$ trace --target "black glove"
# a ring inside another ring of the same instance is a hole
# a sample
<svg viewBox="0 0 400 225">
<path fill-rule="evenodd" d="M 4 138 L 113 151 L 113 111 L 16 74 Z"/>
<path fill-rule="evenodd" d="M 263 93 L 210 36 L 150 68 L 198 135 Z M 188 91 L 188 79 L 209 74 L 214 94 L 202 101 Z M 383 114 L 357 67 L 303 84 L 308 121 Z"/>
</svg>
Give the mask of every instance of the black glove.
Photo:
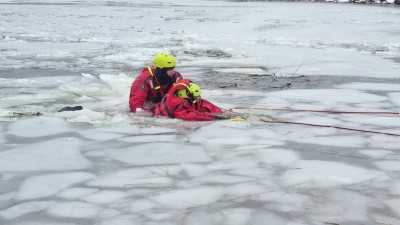
<svg viewBox="0 0 400 225">
<path fill-rule="evenodd" d="M 83 109 L 83 107 L 81 106 L 73 106 L 75 107 L 66 106 L 68 107 L 64 107 L 59 110 L 58 111 L 58 112 L 69 111 L 78 111 Z"/>
<path fill-rule="evenodd" d="M 225 120 L 230 118 L 222 115 L 214 115 L 214 119 L 217 120 Z"/>
</svg>

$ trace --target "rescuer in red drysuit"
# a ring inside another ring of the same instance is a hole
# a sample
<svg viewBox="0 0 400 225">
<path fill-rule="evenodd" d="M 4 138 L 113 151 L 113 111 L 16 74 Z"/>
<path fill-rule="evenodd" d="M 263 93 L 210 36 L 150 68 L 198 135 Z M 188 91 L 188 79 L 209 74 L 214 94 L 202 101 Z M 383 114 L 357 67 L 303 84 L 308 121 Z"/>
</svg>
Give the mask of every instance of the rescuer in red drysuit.
<svg viewBox="0 0 400 225">
<path fill-rule="evenodd" d="M 200 97 L 201 93 L 201 90 L 199 86 L 191 82 L 187 79 L 183 79 L 176 83 L 175 85 L 162 100 L 162 101 L 156 104 L 153 110 L 154 116 L 167 116 L 171 118 L 177 118 L 185 120 L 202 121 L 211 121 L 216 120 L 229 119 L 230 117 L 219 115 L 225 112 L 223 110 L 212 103 Z"/>
<path fill-rule="evenodd" d="M 132 112 L 150 112 L 155 103 L 159 102 L 175 83 L 179 81 L 182 77 L 179 72 L 175 71 L 176 64 L 176 60 L 171 54 L 165 53 L 158 53 L 154 58 L 154 66 L 145 68 L 142 71 L 140 75 L 136 78 L 131 87 L 129 101 L 129 105 Z"/>
</svg>

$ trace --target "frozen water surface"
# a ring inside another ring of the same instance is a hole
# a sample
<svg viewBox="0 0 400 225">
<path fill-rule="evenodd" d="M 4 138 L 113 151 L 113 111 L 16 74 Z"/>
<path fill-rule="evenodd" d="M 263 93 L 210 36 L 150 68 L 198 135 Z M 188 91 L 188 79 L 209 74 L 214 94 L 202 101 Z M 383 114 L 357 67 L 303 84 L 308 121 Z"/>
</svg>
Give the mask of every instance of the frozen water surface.
<svg viewBox="0 0 400 225">
<path fill-rule="evenodd" d="M 362 224 L 400 224 L 400 128 L 400 40 L 400 8 L 392 5 L 379 6 L 322 3 L 248 2 L 194 0 L 158 1 L 139 1 L 5 0 L 0 3 L 0 184 L 0 224 L 15 225 L 80 225 L 221 224 L 234 225 L 257 224 L 289 225 Z M 177 70 L 203 87 L 203 97 L 225 108 L 249 115 L 246 121 L 195 122 L 132 115 L 127 104 L 131 82 L 143 67 L 150 64 L 153 56 L 163 50 L 172 52 L 178 59 Z M 297 110 L 326 110 L 360 112 L 397 112 L 397 114 L 340 114 L 281 110 L 286 108 Z M 323 127 L 262 122 L 259 116 L 276 121 L 284 121 L 331 126 Z M 63 106 L 83 105 L 83 111 L 58 112 Z M 363 131 L 337 129 L 339 126 Z"/>
</svg>

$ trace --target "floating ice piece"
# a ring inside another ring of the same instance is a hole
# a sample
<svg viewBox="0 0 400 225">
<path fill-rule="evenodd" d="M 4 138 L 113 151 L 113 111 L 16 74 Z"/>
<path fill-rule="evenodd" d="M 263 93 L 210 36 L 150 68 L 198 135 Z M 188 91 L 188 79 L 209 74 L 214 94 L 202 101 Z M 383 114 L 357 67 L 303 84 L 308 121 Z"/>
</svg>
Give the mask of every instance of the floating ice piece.
<svg viewBox="0 0 400 225">
<path fill-rule="evenodd" d="M 59 117 L 66 118 L 71 122 L 79 122 L 92 123 L 98 120 L 104 120 L 105 118 L 105 113 L 103 112 L 98 112 L 87 109 L 81 109 L 83 110 L 75 111 L 67 111 L 59 112 L 53 115 Z"/>
<path fill-rule="evenodd" d="M 250 220 L 249 220 L 248 224 L 265 224 L 266 221 L 268 221 L 268 224 L 281 225 L 288 225 L 289 223 L 289 221 L 288 220 L 277 215 L 273 213 L 263 210 L 254 210 L 251 214 Z"/>
<path fill-rule="evenodd" d="M 95 188 L 90 188 L 76 187 L 78 188 L 73 188 L 67 189 L 58 194 L 57 196 L 65 199 L 69 199 L 72 200 L 80 198 L 94 193 L 100 190 Z"/>
<path fill-rule="evenodd" d="M 11 124 L 8 129 L 7 134 L 25 137 L 40 137 L 58 134 L 58 133 L 69 132 L 71 131 L 69 124 L 62 119 L 58 118 L 48 117 L 34 117 L 36 118 L 31 118 L 17 121 Z"/>
<path fill-rule="evenodd" d="M 92 186 L 99 187 L 97 186 L 106 187 L 125 187 L 140 186 L 153 187 L 165 186 L 170 185 L 173 181 L 172 179 L 166 176 L 170 175 L 170 171 L 168 166 L 164 171 L 162 167 L 157 168 L 153 167 L 148 167 L 144 168 L 138 168 L 119 171 L 90 182 L 86 185 Z M 171 174 L 176 176 L 176 173 Z"/>
<path fill-rule="evenodd" d="M 158 203 L 153 202 L 146 199 L 139 199 L 135 201 L 129 207 L 131 212 L 138 212 L 145 211 L 150 209 L 157 208 L 158 207 Z"/>
<path fill-rule="evenodd" d="M 227 184 L 234 184 L 249 181 L 253 180 L 255 179 L 251 177 L 239 176 L 235 175 L 215 174 L 210 174 L 199 177 L 193 178 L 194 181 L 202 183 L 208 183 Z"/>
<path fill-rule="evenodd" d="M 386 160 L 384 161 L 375 161 L 374 164 L 380 169 L 386 171 L 400 171 L 400 165 L 399 161 Z"/>
<path fill-rule="evenodd" d="M 16 205 L 13 206 L 4 210 L 0 211 L 0 217 L 2 217 L 7 220 L 11 220 L 27 214 L 43 210 L 55 202 L 53 201 L 29 201 L 31 202 L 26 202 Z"/>
<path fill-rule="evenodd" d="M 170 164 L 182 163 L 201 162 L 207 162 L 211 160 L 209 156 L 205 153 L 202 147 L 190 145 L 181 144 L 161 143 L 148 143 L 150 144 L 138 145 L 138 146 L 121 149 L 110 149 L 106 150 L 107 154 L 112 158 L 116 160 L 128 163 L 132 165 L 147 165 Z"/>
<path fill-rule="evenodd" d="M 30 177 L 21 185 L 16 197 L 16 199 L 22 200 L 29 199 L 33 199 L 45 197 L 54 195 L 71 186 L 78 183 L 95 178 L 96 177 L 92 174 L 84 172 L 73 172 L 75 173 L 70 173 L 48 174 Z"/>
<path fill-rule="evenodd" d="M 400 107 L 400 93 L 396 92 L 397 93 L 389 93 L 388 95 L 390 99 L 390 101 L 398 107 Z M 399 115 L 400 117 L 400 112 Z M 400 111 L 399 109 L 398 111 Z"/>
<path fill-rule="evenodd" d="M 95 205 L 83 202 L 75 201 L 71 201 L 73 202 L 59 202 L 54 204 L 49 207 L 48 212 L 51 215 L 56 217 L 75 218 L 92 218 L 96 216 L 102 209 L 102 208 Z"/>
<path fill-rule="evenodd" d="M 80 154 L 79 149 L 81 142 L 75 139 L 70 139 L 62 138 L 39 143 L 24 145 L 22 147 L 18 147 L 11 150 L 0 152 L 0 171 L 22 171 L 61 170 L 82 169 L 89 166 L 90 162 Z"/>
<path fill-rule="evenodd" d="M 364 168 L 354 166 L 339 162 L 322 161 L 312 160 L 302 160 L 292 166 L 296 167 L 296 169 L 286 171 L 280 178 L 281 183 L 285 186 L 297 186 L 306 188 L 337 187 L 360 183 L 380 177 L 383 179 L 387 179 L 385 173 L 377 171 L 364 169 Z"/>
<path fill-rule="evenodd" d="M 316 144 L 326 146 L 349 147 L 362 147 L 366 145 L 367 143 L 367 139 L 359 136 L 336 136 L 316 137 L 311 136 L 309 137 L 295 137 L 290 140 L 294 142 L 303 143 Z"/>
<path fill-rule="evenodd" d="M 398 84 L 380 83 L 370 83 L 352 82 L 354 83 L 349 83 L 337 86 L 336 87 L 338 88 L 351 89 L 375 91 L 400 91 L 400 88 Z"/>
<path fill-rule="evenodd" d="M 360 150 L 359 153 L 375 158 L 382 158 L 386 156 L 394 153 L 393 151 L 385 150 Z"/>
<path fill-rule="evenodd" d="M 100 191 L 84 197 L 82 199 L 89 202 L 99 204 L 108 204 L 120 199 L 124 198 L 124 197 L 128 196 L 128 194 L 120 191 L 110 190 L 103 190 L 105 191 Z"/>
<path fill-rule="evenodd" d="M 97 141 L 109 141 L 111 140 L 120 138 L 125 136 L 125 134 L 116 133 L 108 132 L 103 132 L 95 130 L 91 130 L 87 131 L 84 131 L 80 132 L 81 136 L 83 136 L 83 137 Z"/>
<path fill-rule="evenodd" d="M 331 190 L 329 194 L 323 194 L 318 201 L 306 202 L 313 205 L 313 209 L 310 216 L 312 220 L 323 221 L 334 221 L 340 224 L 344 223 L 347 221 L 368 221 L 370 212 L 369 210 L 369 206 L 375 203 L 373 199 L 369 197 L 356 192 L 357 191 L 352 191 L 337 189 Z"/>
<path fill-rule="evenodd" d="M 253 195 L 258 194 L 264 193 L 268 191 L 270 191 L 270 189 L 263 185 L 247 182 L 245 183 L 241 183 L 229 185 L 226 189 L 226 195 L 227 195 L 231 196 L 227 198 L 231 198 L 242 197 L 243 202 Z"/>
<path fill-rule="evenodd" d="M 257 195 L 252 196 L 252 200 L 253 199 L 260 201 L 264 201 L 268 203 L 263 207 L 276 211 L 287 212 L 292 212 L 299 211 L 303 210 L 303 206 L 309 202 L 310 198 L 309 196 L 303 194 L 297 193 L 288 193 L 280 191 L 273 191 L 275 190 L 280 190 L 277 188 L 275 188 L 271 190 L 271 188 L 266 190 L 268 191 L 268 192 Z"/>
<path fill-rule="evenodd" d="M 274 97 L 278 97 L 286 99 L 290 101 L 315 102 L 329 104 L 329 105 L 336 104 L 341 104 L 345 103 L 348 104 L 352 103 L 380 102 L 387 100 L 387 98 L 382 96 L 363 92 L 361 91 L 345 89 L 314 89 L 312 90 L 288 90 L 268 93 L 268 96 Z"/>
<path fill-rule="evenodd" d="M 224 68 L 220 69 L 213 69 L 214 71 L 224 73 L 230 73 L 243 74 L 260 75 L 265 75 L 266 73 L 266 71 L 262 69 L 258 68 Z"/>
<path fill-rule="evenodd" d="M 217 201 L 222 197 L 224 193 L 224 189 L 219 187 L 205 187 L 201 187 L 190 189 L 170 191 L 170 192 L 160 194 L 150 198 L 150 200 L 166 205 L 169 207 L 177 209 L 185 209 L 193 207 L 201 206 L 213 203 L 213 202 Z"/>
<path fill-rule="evenodd" d="M 280 166 L 290 166 L 292 165 L 299 160 L 299 156 L 294 152 L 289 150 L 281 149 L 267 149 L 263 150 L 259 150 L 258 153 L 258 157 L 260 161 L 265 163 Z"/>
<path fill-rule="evenodd" d="M 122 141 L 134 143 L 142 143 L 161 142 L 178 142 L 180 136 L 176 135 L 142 135 L 138 136 L 133 136 L 129 137 L 121 138 L 118 140 Z"/>
<path fill-rule="evenodd" d="M 250 218 L 251 212 L 251 210 L 247 208 L 229 208 L 231 209 L 227 209 L 221 210 L 221 214 L 224 215 L 224 224 L 229 225 L 242 225 L 249 224 L 248 222 Z"/>
</svg>

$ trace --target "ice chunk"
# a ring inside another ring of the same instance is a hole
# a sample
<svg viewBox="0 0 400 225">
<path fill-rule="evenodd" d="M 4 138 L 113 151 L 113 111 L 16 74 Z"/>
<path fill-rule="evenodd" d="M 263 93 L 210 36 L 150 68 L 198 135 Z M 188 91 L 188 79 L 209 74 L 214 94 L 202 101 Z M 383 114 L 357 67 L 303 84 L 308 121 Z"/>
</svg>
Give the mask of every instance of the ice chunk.
<svg viewBox="0 0 400 225">
<path fill-rule="evenodd" d="M 289 150 L 281 149 L 266 149 L 264 150 L 260 150 L 259 149 L 258 154 L 260 161 L 269 164 L 281 166 L 289 166 L 299 160 L 299 156 L 294 152 Z"/>
<path fill-rule="evenodd" d="M 390 99 L 391 102 L 398 107 L 400 107 L 400 93 L 398 92 L 394 92 L 396 93 L 391 93 L 388 95 Z M 400 115 L 400 112 L 399 113 Z"/>
<path fill-rule="evenodd" d="M 79 122 L 92 123 L 99 120 L 104 120 L 105 118 L 105 112 L 97 112 L 89 109 L 85 109 L 84 107 L 84 109 L 77 111 L 65 111 L 57 113 L 54 116 L 65 118 L 66 118 L 71 122 Z"/>
<path fill-rule="evenodd" d="M 353 136 L 347 135 L 349 136 L 337 136 L 317 137 L 312 137 L 314 136 L 306 137 L 292 138 L 292 141 L 300 143 L 306 143 L 322 145 L 328 146 L 347 147 L 362 147 L 367 144 L 367 139 L 359 136 L 357 136 L 351 135 Z"/>
<path fill-rule="evenodd" d="M 283 185 L 288 186 L 294 186 L 298 185 L 302 187 L 336 187 L 346 185 L 354 184 L 367 181 L 379 177 L 387 178 L 384 173 L 376 171 L 364 169 L 364 168 L 354 166 L 339 162 L 322 161 L 312 160 L 302 160 L 297 163 L 293 165 L 296 169 L 289 170 L 282 175 L 280 179 Z"/>
<path fill-rule="evenodd" d="M 59 170 L 82 169 L 89 166 L 90 162 L 79 153 L 80 141 L 76 139 L 69 139 L 63 138 L 61 139 L 56 139 L 40 143 L 26 145 L 6 151 L 0 152 L 0 171 L 28 171 L 51 170 Z"/>
<path fill-rule="evenodd" d="M 120 191 L 110 190 L 103 190 L 105 191 L 100 191 L 90 195 L 83 197 L 82 199 L 89 202 L 99 204 L 108 204 L 125 197 L 129 194 Z"/>
<path fill-rule="evenodd" d="M 229 185 L 226 190 L 226 194 L 231 196 L 233 196 L 228 198 L 242 197 L 245 200 L 249 197 L 256 194 L 260 194 L 271 190 L 268 188 L 266 186 L 258 184 L 246 182 L 247 183 L 241 183 Z"/>
<path fill-rule="evenodd" d="M 268 224 L 281 225 L 288 225 L 288 220 L 277 215 L 273 213 L 267 211 L 261 210 L 254 210 L 251 214 L 248 224 L 252 224 L 261 225 L 266 223 L 267 220 Z"/>
<path fill-rule="evenodd" d="M 48 174 L 30 177 L 21 185 L 16 197 L 16 198 L 21 200 L 28 199 L 33 199 L 45 197 L 54 195 L 71 186 L 78 183 L 88 180 L 93 179 L 95 176 L 92 174 L 84 172 L 75 172 L 71 173 Z"/>
<path fill-rule="evenodd" d="M 136 136 L 121 138 L 118 140 L 122 141 L 136 143 L 145 143 L 150 142 L 148 143 L 155 142 L 176 142 L 180 140 L 178 139 L 182 139 L 182 137 L 177 135 L 139 135 L 141 136 Z"/>
<path fill-rule="evenodd" d="M 27 214 L 30 213 L 40 211 L 47 208 L 47 207 L 51 205 L 55 201 L 32 201 L 28 202 L 25 202 L 11 207 L 4 210 L 0 211 L 0 216 L 4 218 L 4 219 L 11 220 Z"/>
<path fill-rule="evenodd" d="M 384 201 L 397 216 L 400 217 L 400 199 L 398 198 L 393 199 Z"/>
<path fill-rule="evenodd" d="M 169 175 L 169 171 L 168 167 L 165 171 L 161 168 L 149 167 L 146 168 L 138 168 L 119 171 L 106 176 L 96 180 L 90 182 L 87 184 L 91 186 L 114 187 L 121 187 L 140 186 L 153 187 L 169 185 L 174 181 L 170 178 L 165 176 Z"/>
<path fill-rule="evenodd" d="M 120 149 L 110 149 L 106 150 L 107 154 L 112 158 L 116 160 L 128 163 L 134 165 L 146 165 L 169 164 L 183 163 L 200 162 L 206 162 L 210 161 L 210 158 L 204 151 L 201 146 L 196 146 L 180 144 L 162 143 L 151 143 L 128 148 Z"/>
<path fill-rule="evenodd" d="M 96 216 L 102 209 L 101 207 L 91 204 L 83 202 L 75 201 L 71 201 L 73 202 L 59 202 L 54 204 L 49 207 L 48 212 L 51 215 L 56 217 L 77 218 L 92 218 Z"/>
<path fill-rule="evenodd" d="M 89 195 L 98 191 L 99 191 L 99 189 L 91 188 L 76 187 L 78 188 L 73 188 L 67 189 L 61 192 L 58 196 L 59 197 L 67 199 L 72 199 L 70 200 L 76 199 Z"/>
<path fill-rule="evenodd" d="M 154 202 L 150 201 L 146 199 L 139 199 L 135 201 L 130 205 L 130 211 L 133 212 L 140 212 L 155 208 L 159 207 L 157 206 L 159 205 Z"/>
<path fill-rule="evenodd" d="M 315 102 L 323 103 L 329 105 L 335 104 L 367 102 L 381 102 L 387 100 L 387 98 L 379 95 L 371 94 L 360 91 L 348 89 L 315 89 L 311 90 L 287 90 L 278 92 L 274 92 L 268 93 L 268 96 L 284 98 L 290 101 Z"/>
<path fill-rule="evenodd" d="M 248 222 L 249 218 L 250 220 L 251 210 L 247 208 L 233 208 L 229 209 L 225 209 L 221 211 L 221 212 L 224 217 L 224 224 L 229 225 L 244 225 L 249 224 Z"/>
<path fill-rule="evenodd" d="M 382 170 L 387 171 L 400 171 L 400 165 L 399 161 L 396 161 L 387 160 L 383 161 L 375 161 L 374 164 L 379 168 Z"/>
<path fill-rule="evenodd" d="M 344 223 L 347 221 L 369 221 L 369 205 L 374 203 L 372 198 L 366 196 L 361 194 L 354 191 L 342 190 L 338 189 L 336 190 L 331 190 L 329 195 L 323 194 L 318 201 L 313 201 L 313 209 L 311 212 L 311 218 L 315 220 L 322 221 L 334 221 L 340 224 Z"/>
<path fill-rule="evenodd" d="M 393 154 L 394 154 L 394 152 L 387 150 L 360 150 L 359 153 L 375 158 L 383 158 L 388 155 Z"/>
<path fill-rule="evenodd" d="M 189 177 L 199 176 L 207 172 L 207 170 L 203 165 L 197 164 L 182 164 L 181 167 L 186 173 Z"/>
<path fill-rule="evenodd" d="M 164 193 L 155 196 L 150 198 L 150 200 L 166 205 L 169 207 L 179 209 L 185 209 L 193 207 L 201 206 L 213 203 L 213 202 L 217 201 L 222 197 L 224 193 L 224 189 L 219 187 L 208 187 L 204 186 L 200 187 L 191 189 L 177 190 Z"/>
<path fill-rule="evenodd" d="M 10 124 L 7 134 L 15 135 L 25 137 L 39 137 L 53 135 L 60 133 L 66 132 L 70 132 L 71 130 L 67 122 L 66 123 L 63 119 L 50 117 L 34 117 L 36 118 L 31 118 L 17 121 Z"/>
<path fill-rule="evenodd" d="M 398 84 L 380 83 L 370 83 L 352 82 L 354 83 L 349 83 L 337 86 L 338 88 L 351 89 L 363 90 L 382 91 L 400 91 L 400 88 Z"/>
<path fill-rule="evenodd" d="M 244 182 L 249 181 L 255 179 L 243 176 L 237 176 L 222 174 L 207 174 L 207 175 L 199 177 L 194 178 L 194 180 L 203 183 L 209 183 L 228 184 L 232 184 Z"/>
<path fill-rule="evenodd" d="M 95 130 L 90 130 L 88 131 L 80 132 L 80 133 L 83 137 L 97 141 L 108 141 L 120 138 L 126 135 L 122 134 L 109 132 L 103 132 Z"/>
</svg>

